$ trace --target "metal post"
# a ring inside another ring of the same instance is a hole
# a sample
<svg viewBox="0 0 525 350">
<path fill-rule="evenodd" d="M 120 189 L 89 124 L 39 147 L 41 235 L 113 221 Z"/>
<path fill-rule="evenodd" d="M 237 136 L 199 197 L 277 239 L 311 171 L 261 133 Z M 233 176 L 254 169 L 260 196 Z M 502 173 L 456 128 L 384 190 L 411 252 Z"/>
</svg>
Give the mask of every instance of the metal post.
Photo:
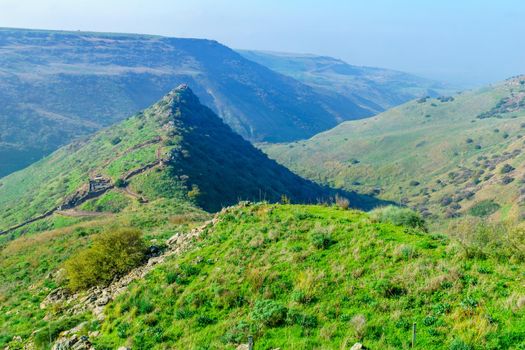
<svg viewBox="0 0 525 350">
<path fill-rule="evenodd" d="M 416 327 L 417 327 L 415 322 L 413 323 L 412 332 L 412 348 L 415 348 L 416 340 Z"/>
<path fill-rule="evenodd" d="M 254 341 L 253 336 L 248 336 L 248 350 L 253 350 L 254 346 Z"/>
</svg>

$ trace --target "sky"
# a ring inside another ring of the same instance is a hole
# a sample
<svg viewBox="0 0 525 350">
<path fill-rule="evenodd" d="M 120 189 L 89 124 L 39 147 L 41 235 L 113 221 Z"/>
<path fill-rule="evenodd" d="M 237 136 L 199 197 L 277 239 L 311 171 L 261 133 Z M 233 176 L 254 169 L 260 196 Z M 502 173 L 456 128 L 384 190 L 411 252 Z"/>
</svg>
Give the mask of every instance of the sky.
<svg viewBox="0 0 525 350">
<path fill-rule="evenodd" d="M 0 27 L 76 30 L 156 34 L 169 36 L 213 39 L 233 48 L 305 53 L 333 56 L 344 60 L 351 64 L 382 67 L 400 70 L 451 83 L 463 87 L 472 87 L 502 80 L 517 74 L 525 74 L 525 46 L 522 41 L 525 30 L 525 1 L 521 0 L 260 0 L 21 0 L 0 0 Z"/>
</svg>

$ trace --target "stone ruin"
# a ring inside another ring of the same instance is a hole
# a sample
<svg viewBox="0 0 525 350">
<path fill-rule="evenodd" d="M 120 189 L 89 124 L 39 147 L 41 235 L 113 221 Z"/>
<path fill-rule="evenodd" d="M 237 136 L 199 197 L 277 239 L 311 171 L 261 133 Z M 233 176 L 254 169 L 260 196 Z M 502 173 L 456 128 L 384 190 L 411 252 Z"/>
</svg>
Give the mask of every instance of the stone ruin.
<svg viewBox="0 0 525 350">
<path fill-rule="evenodd" d="M 64 202 L 58 209 L 59 210 L 71 209 L 81 204 L 89 199 L 96 197 L 100 195 L 110 189 L 114 187 L 110 179 L 98 174 L 91 177 L 90 178 L 87 184 L 83 186 L 78 190 L 74 193 L 66 198 Z"/>
</svg>

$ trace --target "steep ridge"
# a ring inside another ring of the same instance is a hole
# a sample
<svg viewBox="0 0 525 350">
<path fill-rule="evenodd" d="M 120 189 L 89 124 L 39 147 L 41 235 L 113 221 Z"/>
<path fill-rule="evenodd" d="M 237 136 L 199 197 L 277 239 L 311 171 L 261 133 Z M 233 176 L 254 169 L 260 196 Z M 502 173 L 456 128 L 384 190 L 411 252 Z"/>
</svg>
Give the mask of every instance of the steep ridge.
<svg viewBox="0 0 525 350">
<path fill-rule="evenodd" d="M 346 123 L 303 142 L 262 146 L 270 156 L 303 176 L 330 186 L 369 193 L 376 193 L 381 198 L 395 200 L 417 208 L 428 216 L 451 218 L 463 215 L 488 216 L 495 218 L 521 218 L 525 212 L 525 177 L 525 155 L 523 151 L 523 140 L 525 124 L 525 76 L 520 76 L 479 90 L 465 92 L 453 97 L 427 98 L 416 100 L 366 120 Z"/>
<path fill-rule="evenodd" d="M 183 39 L 142 35 L 47 31 L 0 28 L 0 177 L 34 162 L 80 135 L 86 135 L 120 120 L 152 104 L 180 83 L 189 83 L 204 103 L 209 106 L 238 133 L 251 141 L 285 141 L 306 138 L 336 125 L 341 121 L 369 116 L 370 112 L 360 107 L 345 97 L 334 92 L 319 94 L 310 87 L 246 59 L 229 48 L 211 40 Z"/>
<path fill-rule="evenodd" d="M 57 211 L 69 209 L 118 212 L 123 210 L 133 202 L 143 202 L 166 199 L 176 202 L 193 203 L 209 211 L 217 211 L 240 200 L 264 200 L 275 202 L 284 198 L 293 202 L 314 203 L 320 201 L 328 201 L 336 192 L 303 179 L 273 161 L 237 134 L 208 108 L 202 105 L 187 85 L 181 85 L 148 109 L 112 127 L 105 129 L 86 139 L 66 146 L 36 164 L 2 179 L 0 189 L 0 229 L 5 230 L 42 217 L 46 217 Z M 368 209 L 380 203 L 373 198 L 352 193 L 344 193 L 354 207 Z M 124 192 L 137 194 L 137 198 L 131 198 Z"/>
<path fill-rule="evenodd" d="M 330 57 L 302 54 L 240 50 L 239 52 L 245 57 L 262 65 L 266 66 L 279 73 L 289 76 L 315 88 L 319 91 L 336 91 L 363 107 L 368 109 L 375 114 L 409 101 L 413 99 L 429 95 L 435 97 L 439 94 L 450 93 L 452 89 L 445 84 L 402 72 L 386 69 L 351 65 L 341 60 Z"/>
</svg>

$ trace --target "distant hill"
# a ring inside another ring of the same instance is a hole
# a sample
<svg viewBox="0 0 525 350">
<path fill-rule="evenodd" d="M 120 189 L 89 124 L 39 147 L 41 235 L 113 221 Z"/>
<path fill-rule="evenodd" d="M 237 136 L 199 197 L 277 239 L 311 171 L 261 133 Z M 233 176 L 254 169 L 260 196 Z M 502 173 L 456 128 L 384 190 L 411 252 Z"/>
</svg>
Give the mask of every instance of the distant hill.
<svg viewBox="0 0 525 350">
<path fill-rule="evenodd" d="M 51 155 L 23 170 L 10 175 L 0 180 L 0 231 L 32 219 L 44 218 L 55 213 L 67 212 L 120 212 L 137 204 L 160 200 L 166 200 L 188 206 L 196 205 L 208 211 L 215 211 L 242 200 L 251 200 L 277 202 L 285 195 L 292 202 L 313 203 L 329 199 L 335 192 L 301 178 L 275 162 L 231 130 L 213 111 L 202 105 L 188 86 L 182 85 L 148 109 L 120 123 L 105 129 L 84 140 L 65 146 Z M 370 197 L 349 193 L 344 193 L 354 207 L 369 209 L 379 202 Z"/>
<path fill-rule="evenodd" d="M 303 54 L 239 50 L 243 56 L 255 62 L 268 67 L 277 72 L 294 78 L 306 84 L 318 89 L 335 92 L 343 95 L 362 107 L 377 113 L 417 98 L 427 96 L 436 97 L 441 94 L 452 93 L 451 87 L 441 83 L 406 73 L 387 69 L 351 65 L 341 60 L 332 57 Z"/>
<path fill-rule="evenodd" d="M 523 150 L 525 130 L 525 77 L 515 77 L 504 82 L 474 91 L 465 92 L 455 96 L 437 99 L 431 98 L 413 101 L 366 120 L 344 123 L 329 131 L 321 133 L 308 140 L 289 144 L 264 146 L 265 151 L 272 157 L 301 175 L 324 184 L 345 189 L 379 194 L 380 198 L 395 200 L 417 208 L 427 215 L 450 218 L 462 215 L 489 216 L 496 218 L 522 218 L 525 213 L 525 154 Z"/>
<path fill-rule="evenodd" d="M 369 116 L 372 112 L 358 106 L 347 98 L 334 92 L 318 94 L 313 88 L 244 58 L 229 48 L 211 40 L 183 39 L 141 35 L 26 30 L 22 29 L 0 29 L 0 177 L 28 165 L 80 135 L 85 135 L 116 122 L 152 104 L 181 83 L 190 83 L 196 94 L 235 130 L 245 138 L 252 141 L 287 141 L 306 138 L 336 125 L 341 121 Z"/>
</svg>

